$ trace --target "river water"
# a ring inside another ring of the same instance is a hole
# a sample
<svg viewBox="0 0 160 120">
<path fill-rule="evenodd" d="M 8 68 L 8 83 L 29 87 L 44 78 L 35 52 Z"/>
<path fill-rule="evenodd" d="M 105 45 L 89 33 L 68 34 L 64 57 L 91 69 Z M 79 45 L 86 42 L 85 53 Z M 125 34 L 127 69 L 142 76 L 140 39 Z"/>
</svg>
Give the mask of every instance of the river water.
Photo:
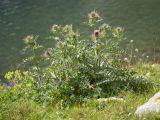
<svg viewBox="0 0 160 120">
<path fill-rule="evenodd" d="M 83 29 L 83 23 L 85 20 L 86 14 L 92 10 L 97 10 L 104 17 L 104 21 L 109 24 L 113 26 L 121 26 L 125 28 L 125 34 L 129 41 L 133 38 L 135 46 L 145 53 L 145 55 L 154 56 L 152 55 L 159 56 L 160 52 L 160 0 L 0 0 L 0 74 L 2 74 L 10 68 L 17 62 L 21 61 L 21 51 L 24 46 L 22 39 L 25 36 L 29 34 L 39 34 L 42 42 L 45 43 L 46 41 L 45 39 L 49 34 L 51 26 L 55 23 L 60 24 L 72 24 Z M 82 32 L 86 32 L 85 30 Z"/>
</svg>

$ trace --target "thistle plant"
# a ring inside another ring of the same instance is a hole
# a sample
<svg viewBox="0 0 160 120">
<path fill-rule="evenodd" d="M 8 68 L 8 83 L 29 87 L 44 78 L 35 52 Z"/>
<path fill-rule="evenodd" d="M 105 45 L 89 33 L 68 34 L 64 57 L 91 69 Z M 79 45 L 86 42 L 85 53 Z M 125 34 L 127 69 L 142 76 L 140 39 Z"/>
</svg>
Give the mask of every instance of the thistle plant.
<svg viewBox="0 0 160 120">
<path fill-rule="evenodd" d="M 30 99 L 31 96 L 36 102 L 45 104 L 62 103 L 62 101 L 68 105 L 70 105 L 73 103 L 79 103 L 81 106 L 85 98 L 93 98 L 104 97 L 116 94 L 121 90 L 133 89 L 133 86 L 139 84 L 135 81 L 144 79 L 135 74 L 135 72 L 125 67 L 124 69 L 122 60 L 124 51 L 120 46 L 120 44 L 124 39 L 123 33 L 124 29 L 120 27 L 113 28 L 109 25 L 105 23 L 101 23 L 102 19 L 96 11 L 92 11 L 92 12 L 88 14 L 88 19 L 87 21 L 88 25 L 91 29 L 89 37 L 83 38 L 81 36 L 81 32 L 77 30 L 76 31 L 72 25 L 65 25 L 65 26 L 54 24 L 51 28 L 51 41 L 55 40 L 56 44 L 55 46 L 52 44 L 50 48 L 46 48 L 38 44 L 38 36 L 31 35 L 26 37 L 24 41 L 26 45 L 26 50 L 30 51 L 29 57 L 23 61 L 29 61 L 31 65 L 27 71 L 27 73 L 22 70 L 16 73 L 11 74 L 7 74 L 6 77 L 9 81 L 15 82 L 15 86 L 19 83 L 21 86 L 18 93 L 23 96 L 22 93 L 25 92 L 30 91 L 30 93 L 26 98 Z M 18 75 L 21 77 L 15 77 L 14 75 Z M 26 89 L 22 90 L 22 85 Z"/>
</svg>

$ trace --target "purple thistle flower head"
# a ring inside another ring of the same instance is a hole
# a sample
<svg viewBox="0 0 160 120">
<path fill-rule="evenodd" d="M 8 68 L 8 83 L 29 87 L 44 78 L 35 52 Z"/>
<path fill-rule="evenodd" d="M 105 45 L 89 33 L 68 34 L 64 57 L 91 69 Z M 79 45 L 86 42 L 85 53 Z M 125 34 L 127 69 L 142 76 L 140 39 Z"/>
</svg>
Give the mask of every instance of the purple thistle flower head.
<svg viewBox="0 0 160 120">
<path fill-rule="evenodd" d="M 96 29 L 98 30 L 94 30 L 94 33 L 93 33 L 96 38 L 99 37 L 100 33 L 100 30 Z"/>
<path fill-rule="evenodd" d="M 7 83 L 3 83 L 2 86 L 4 88 L 8 87 L 7 86 Z"/>
<path fill-rule="evenodd" d="M 10 82 L 7 84 L 11 87 L 13 87 L 14 86 L 14 82 Z"/>
</svg>

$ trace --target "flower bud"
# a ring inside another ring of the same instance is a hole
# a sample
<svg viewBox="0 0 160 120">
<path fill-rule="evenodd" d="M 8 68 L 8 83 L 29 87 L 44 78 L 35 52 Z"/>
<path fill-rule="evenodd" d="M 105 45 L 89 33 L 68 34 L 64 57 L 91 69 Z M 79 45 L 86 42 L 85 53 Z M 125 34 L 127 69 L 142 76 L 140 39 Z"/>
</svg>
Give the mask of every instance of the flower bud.
<svg viewBox="0 0 160 120">
<path fill-rule="evenodd" d="M 122 27 L 118 27 L 115 29 L 117 33 L 123 32 L 123 28 Z"/>
<path fill-rule="evenodd" d="M 119 27 L 116 27 L 113 32 L 114 33 L 112 33 L 114 37 L 119 37 L 123 31 L 123 28 Z"/>
<path fill-rule="evenodd" d="M 26 44 L 30 44 L 34 43 L 34 39 L 33 35 L 29 35 L 27 36 L 23 39 Z"/>
<path fill-rule="evenodd" d="M 94 30 L 93 34 L 97 39 L 100 35 L 100 30 L 96 29 L 98 30 Z"/>
<path fill-rule="evenodd" d="M 100 18 L 99 14 L 95 11 L 91 11 L 88 15 L 89 20 L 90 19 L 94 19 L 98 20 Z"/>
<path fill-rule="evenodd" d="M 100 30 L 103 30 L 110 29 L 110 26 L 107 24 L 105 23 L 100 26 Z"/>
<path fill-rule="evenodd" d="M 72 25 L 67 25 L 63 27 L 63 30 L 66 34 L 67 33 L 74 31 L 72 29 Z"/>
<path fill-rule="evenodd" d="M 51 29 L 52 33 L 53 31 L 54 33 L 59 31 L 60 30 L 60 26 L 56 24 L 54 24 Z"/>
<path fill-rule="evenodd" d="M 72 39 L 76 39 L 76 33 L 72 31 L 69 33 L 69 37 Z"/>
<path fill-rule="evenodd" d="M 61 49 L 64 48 L 65 43 L 61 41 L 60 40 L 57 44 L 57 47 Z"/>
<path fill-rule="evenodd" d="M 100 30 L 97 29 L 96 31 L 95 29 L 92 35 L 92 39 L 94 43 L 97 43 L 99 39 L 98 39 L 100 36 Z"/>
</svg>

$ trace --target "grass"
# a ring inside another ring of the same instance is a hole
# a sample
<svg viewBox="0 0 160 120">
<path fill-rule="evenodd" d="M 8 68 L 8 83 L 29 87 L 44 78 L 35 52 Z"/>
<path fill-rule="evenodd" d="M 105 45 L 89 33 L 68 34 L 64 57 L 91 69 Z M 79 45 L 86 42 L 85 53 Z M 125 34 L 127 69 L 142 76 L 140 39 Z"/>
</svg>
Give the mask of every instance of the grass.
<svg viewBox="0 0 160 120">
<path fill-rule="evenodd" d="M 101 103 L 96 100 L 91 100 L 93 99 L 88 100 L 84 107 L 75 106 L 71 108 L 67 109 L 63 111 L 58 111 L 55 113 L 49 113 L 48 119 L 53 119 L 51 118 L 59 119 L 57 118 L 61 119 L 82 120 L 135 120 L 148 119 L 146 118 L 139 118 L 134 115 L 134 113 L 138 106 L 144 103 L 149 98 L 152 96 L 150 92 L 150 94 L 142 95 L 138 95 L 132 92 L 123 92 L 119 95 L 123 95 L 125 99 L 125 101 L 124 102 L 120 102 L 112 101 Z M 155 118 L 155 116 L 152 117 Z M 148 118 L 149 120 L 151 119 L 149 118 Z M 151 117 L 150 115 L 149 117 Z"/>
<path fill-rule="evenodd" d="M 58 107 L 50 105 L 51 106 L 45 107 L 41 106 L 37 104 L 32 101 L 21 102 L 19 101 L 14 102 L 8 105 L 5 104 L 5 107 L 2 108 L 0 114 L 0 119 L 7 120 L 158 120 L 160 119 L 160 115 L 153 115 L 145 116 L 140 118 L 134 115 L 134 113 L 138 106 L 142 105 L 145 102 L 157 92 L 159 91 L 160 85 L 160 65 L 157 64 L 153 65 L 146 64 L 142 66 L 141 64 L 137 64 L 133 69 L 134 69 L 140 74 L 142 74 L 149 80 L 154 84 L 154 88 L 151 88 L 150 92 L 140 93 L 136 93 L 132 91 L 120 91 L 119 96 L 124 96 L 124 101 L 115 101 L 99 102 L 95 99 L 87 99 L 82 106 L 76 105 L 73 106 L 69 108 L 61 109 Z"/>
</svg>

